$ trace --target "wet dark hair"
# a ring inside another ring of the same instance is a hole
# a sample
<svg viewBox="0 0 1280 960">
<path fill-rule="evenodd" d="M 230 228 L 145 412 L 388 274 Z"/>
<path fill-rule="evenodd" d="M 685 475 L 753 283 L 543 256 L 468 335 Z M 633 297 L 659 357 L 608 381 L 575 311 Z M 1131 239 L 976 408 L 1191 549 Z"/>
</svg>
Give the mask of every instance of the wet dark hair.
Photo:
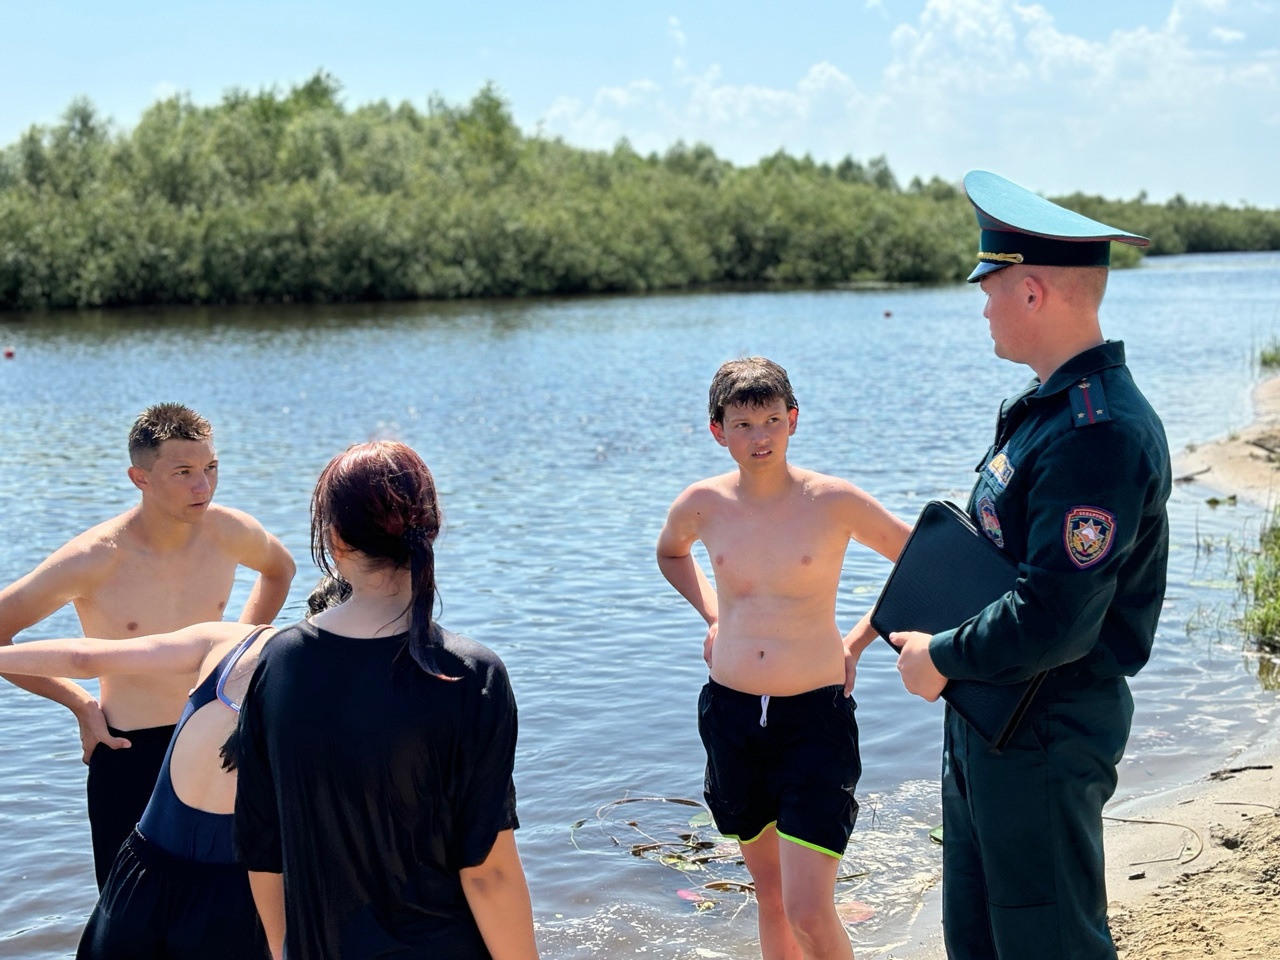
<svg viewBox="0 0 1280 960">
<path fill-rule="evenodd" d="M 315 563 L 328 575 L 338 578 L 332 559 L 332 536 L 362 555 L 365 561 L 395 569 L 410 569 L 411 598 L 407 608 L 409 623 L 408 651 L 414 662 L 425 672 L 444 679 L 437 657 L 440 643 L 431 621 L 436 597 L 434 570 L 434 543 L 442 523 L 434 479 L 424 461 L 402 442 L 385 440 L 355 445 L 332 459 L 318 478 L 312 501 L 311 550 Z"/>
<path fill-rule="evenodd" d="M 723 424 L 724 408 L 730 404 L 757 408 L 766 406 L 783 399 L 788 410 L 799 408 L 786 372 L 779 364 L 762 357 L 750 357 L 728 361 L 721 365 L 714 376 L 709 391 L 708 410 L 710 421 L 717 424 Z"/>
<path fill-rule="evenodd" d="M 312 590 L 307 599 L 308 616 L 313 616 L 320 613 L 349 599 L 352 593 L 352 589 L 349 583 L 337 576 L 325 574 Z"/>
<path fill-rule="evenodd" d="M 197 441 L 212 441 L 213 433 L 210 423 L 191 408 L 178 403 L 159 403 L 148 407 L 137 417 L 131 428 L 128 439 L 128 452 L 132 465 L 149 471 L 159 456 L 160 445 L 166 440 L 177 439 Z"/>
</svg>

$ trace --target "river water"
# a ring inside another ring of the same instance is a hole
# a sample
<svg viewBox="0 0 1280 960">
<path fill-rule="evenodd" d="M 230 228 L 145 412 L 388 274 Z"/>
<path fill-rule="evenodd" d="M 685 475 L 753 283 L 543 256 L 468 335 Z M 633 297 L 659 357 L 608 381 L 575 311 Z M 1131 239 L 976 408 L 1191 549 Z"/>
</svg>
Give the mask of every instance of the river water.
<svg viewBox="0 0 1280 960">
<path fill-rule="evenodd" d="M 705 429 L 705 388 L 721 360 L 762 353 L 787 366 L 801 405 L 791 461 L 851 479 L 908 519 L 930 498 L 965 499 L 1001 398 L 1024 385 L 1029 372 L 993 357 L 976 285 L 926 289 L 675 295 L 482 303 L 141 311 L 4 318 L 0 339 L 15 355 L 0 362 L 0 583 L 15 580 L 73 534 L 130 506 L 137 496 L 125 477 L 127 427 L 140 408 L 160 400 L 186 401 L 214 422 L 221 465 L 218 501 L 252 512 L 293 551 L 300 569 L 283 619 L 297 618 L 315 573 L 307 557 L 307 500 L 321 466 L 348 443 L 386 435 L 411 443 L 436 472 L 448 526 L 437 550 L 443 624 L 492 646 L 507 662 L 520 706 L 520 841 L 545 958 L 753 956 L 755 906 L 732 885 L 746 875 L 732 863 L 693 864 L 636 846 L 711 834 L 697 808 L 674 800 L 700 800 L 703 756 L 693 713 L 703 674 L 700 621 L 657 572 L 652 547 L 670 501 L 689 482 L 733 466 Z M 1137 709 L 1119 796 L 1144 794 L 1205 772 L 1251 739 L 1276 716 L 1276 697 L 1236 632 L 1236 566 L 1264 517 L 1257 506 L 1209 506 L 1210 491 L 1192 481 L 1173 492 L 1170 585 L 1152 662 L 1133 684 Z M 1258 350 L 1280 335 L 1280 255 L 1166 257 L 1112 276 L 1103 315 L 1106 334 L 1125 341 L 1135 377 L 1162 416 L 1174 452 L 1247 424 Z M 0 681 L 0 956 L 34 958 L 69 956 L 95 897 L 78 744 L 69 714 Z M 864 764 L 860 816 L 840 887 L 859 956 L 877 956 L 902 940 L 907 922 L 936 879 L 940 856 L 926 834 L 936 822 L 942 710 L 902 691 L 888 646 L 874 645 L 861 662 L 857 692 Z M 846 560 L 838 614 L 845 629 L 872 603 L 888 565 L 855 544 Z M 69 608 L 22 636 L 76 635 Z M 250 581 L 241 577 L 230 609 L 239 611 Z"/>
</svg>

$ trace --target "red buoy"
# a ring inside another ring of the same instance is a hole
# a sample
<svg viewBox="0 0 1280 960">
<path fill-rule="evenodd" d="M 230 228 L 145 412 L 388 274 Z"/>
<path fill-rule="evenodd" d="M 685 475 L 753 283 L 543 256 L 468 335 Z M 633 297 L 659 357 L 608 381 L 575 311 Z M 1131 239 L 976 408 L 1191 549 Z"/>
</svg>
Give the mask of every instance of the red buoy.
<svg viewBox="0 0 1280 960">
<path fill-rule="evenodd" d="M 15 351 L 14 347 L 10 346 L 5 346 L 3 353 L 5 359 L 13 359 L 15 356 Z"/>
</svg>

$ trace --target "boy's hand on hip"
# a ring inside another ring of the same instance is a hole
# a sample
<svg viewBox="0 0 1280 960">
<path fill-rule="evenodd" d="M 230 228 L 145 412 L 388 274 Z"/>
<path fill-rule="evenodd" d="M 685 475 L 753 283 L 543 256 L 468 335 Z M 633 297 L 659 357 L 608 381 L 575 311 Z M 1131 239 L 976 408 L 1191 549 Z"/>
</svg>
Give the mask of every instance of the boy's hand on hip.
<svg viewBox="0 0 1280 960">
<path fill-rule="evenodd" d="M 844 650 L 844 670 L 845 674 L 843 692 L 846 697 L 851 696 L 855 684 L 856 676 L 856 666 L 860 655 L 852 652 L 847 644 L 843 644 Z"/>
<path fill-rule="evenodd" d="M 715 638 L 718 632 L 718 620 L 708 625 L 707 633 L 704 640 L 703 653 L 703 658 L 710 670 L 712 660 L 712 653 Z"/>
<path fill-rule="evenodd" d="M 89 701 L 88 705 L 75 712 L 79 727 L 79 734 L 82 747 L 82 762 L 87 765 L 98 744 L 103 743 L 112 750 L 130 748 L 131 744 L 129 740 L 111 735 L 105 717 L 96 701 Z"/>
<path fill-rule="evenodd" d="M 908 691 L 930 702 L 937 701 L 948 679 L 936 669 L 929 652 L 930 634 L 919 632 L 895 632 L 890 634 L 890 642 L 900 650 L 897 668 Z"/>
</svg>

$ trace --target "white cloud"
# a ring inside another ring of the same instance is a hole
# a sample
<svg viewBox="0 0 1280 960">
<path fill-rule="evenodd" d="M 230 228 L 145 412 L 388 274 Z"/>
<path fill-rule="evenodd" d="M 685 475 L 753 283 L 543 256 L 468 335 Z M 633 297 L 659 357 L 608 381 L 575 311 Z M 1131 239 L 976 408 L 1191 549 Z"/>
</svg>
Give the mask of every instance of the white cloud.
<svg viewBox="0 0 1280 960">
<path fill-rule="evenodd" d="M 659 91 L 658 85 L 650 80 L 639 80 L 622 87 L 605 87 L 597 91 L 594 102 L 597 107 L 612 107 L 626 109 L 634 107 L 652 99 Z"/>
<path fill-rule="evenodd" d="M 1258 21 L 1258 4 L 1229 6 L 1217 0 L 1174 0 L 1164 21 L 1087 39 L 1062 29 L 1045 5 L 1014 0 L 927 0 L 917 17 L 892 29 L 887 64 L 875 83 L 857 83 L 839 63 L 817 62 L 789 86 L 727 81 L 718 65 L 692 69 L 680 58 L 667 79 L 601 89 L 589 105 L 558 101 L 546 123 L 571 141 L 604 148 L 624 134 L 641 150 L 663 150 L 677 139 L 709 142 L 720 155 L 748 164 L 780 148 L 833 161 L 846 154 L 864 159 L 884 153 L 902 182 L 915 175 L 956 180 L 969 168 L 990 167 L 1045 193 L 1082 190 L 1125 197 L 1146 189 L 1155 200 L 1180 192 L 1188 197 L 1280 207 L 1280 192 L 1269 158 L 1280 152 L 1280 110 L 1258 106 L 1280 104 L 1280 43 L 1250 51 L 1242 28 Z"/>
<path fill-rule="evenodd" d="M 681 26 L 680 20 L 674 16 L 668 18 L 668 34 L 678 47 L 683 48 L 687 45 L 687 38 Z"/>
</svg>

